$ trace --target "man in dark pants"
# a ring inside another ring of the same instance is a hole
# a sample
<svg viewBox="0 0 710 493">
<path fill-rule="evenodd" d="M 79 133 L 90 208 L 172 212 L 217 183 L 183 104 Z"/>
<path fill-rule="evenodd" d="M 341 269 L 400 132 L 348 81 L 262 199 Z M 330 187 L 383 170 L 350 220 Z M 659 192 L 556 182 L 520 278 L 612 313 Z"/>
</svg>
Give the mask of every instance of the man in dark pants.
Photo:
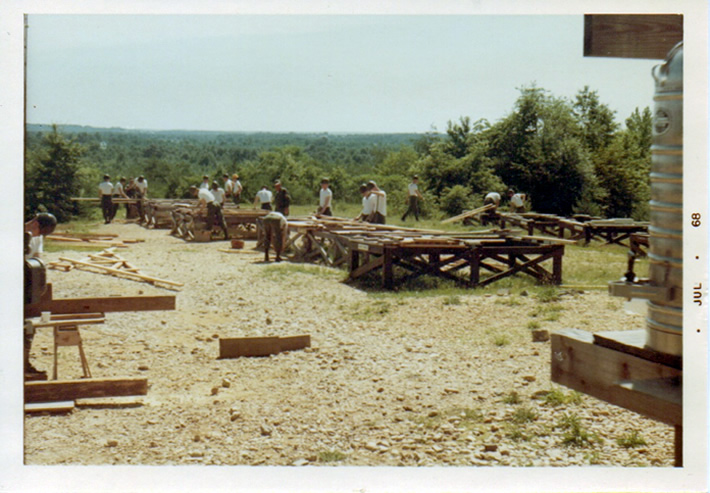
<svg viewBox="0 0 710 493">
<path fill-rule="evenodd" d="M 224 233 L 224 239 L 228 241 L 229 237 L 227 226 L 222 211 L 221 205 L 215 199 L 214 195 L 207 189 L 191 186 L 190 190 L 193 195 L 198 198 L 198 202 L 197 206 L 200 210 L 206 208 L 207 215 L 206 220 L 206 228 L 208 232 L 211 232 L 215 222 L 220 226 Z"/>
<path fill-rule="evenodd" d="M 416 220 L 419 221 L 419 201 L 423 199 L 423 197 L 418 188 L 418 176 L 414 175 L 411 182 L 408 186 L 408 208 L 400 220 L 404 221 L 409 214 L 412 213 L 414 214 Z"/>
<path fill-rule="evenodd" d="M 113 215 L 113 204 L 112 199 L 113 189 L 113 185 L 110 181 L 110 175 L 103 175 L 103 182 L 99 186 L 99 196 L 105 224 L 109 224 L 111 222 Z"/>
<path fill-rule="evenodd" d="M 288 222 L 285 216 L 277 211 L 268 213 L 263 219 L 264 235 L 264 240 L 265 262 L 269 262 L 269 251 L 272 243 L 276 254 L 275 261 L 282 262 L 281 254 L 286 244 L 288 237 Z"/>
<path fill-rule="evenodd" d="M 274 186 L 276 191 L 274 198 L 274 206 L 276 211 L 279 212 L 285 216 L 288 216 L 290 211 L 289 212 L 291 197 L 287 189 L 284 188 L 279 180 L 275 180 Z"/>
</svg>

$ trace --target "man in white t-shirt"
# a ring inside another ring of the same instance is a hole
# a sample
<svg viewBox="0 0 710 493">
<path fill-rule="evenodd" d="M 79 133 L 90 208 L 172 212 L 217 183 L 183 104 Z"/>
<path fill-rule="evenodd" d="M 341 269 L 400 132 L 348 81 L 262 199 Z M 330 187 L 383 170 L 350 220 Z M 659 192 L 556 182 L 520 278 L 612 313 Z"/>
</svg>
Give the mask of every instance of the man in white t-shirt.
<svg viewBox="0 0 710 493">
<path fill-rule="evenodd" d="M 255 209 L 258 205 L 261 209 L 268 210 L 272 210 L 271 204 L 273 195 L 271 191 L 264 185 L 257 193 L 255 197 L 254 204 Z"/>
<path fill-rule="evenodd" d="M 372 211 L 368 218 L 368 222 L 379 224 L 386 224 L 387 208 L 387 201 L 386 192 L 380 189 L 374 181 L 368 181 L 367 188 L 370 195 L 369 199 L 373 205 Z"/>
<path fill-rule="evenodd" d="M 366 221 L 370 215 L 374 204 L 369 200 L 370 194 L 366 184 L 362 184 L 359 188 L 360 193 L 362 197 L 362 209 L 359 215 L 354 219 L 357 221 Z"/>
<path fill-rule="evenodd" d="M 56 227 L 57 223 L 56 217 L 52 214 L 48 213 L 39 213 L 32 219 L 24 224 L 25 240 L 25 258 L 39 258 L 43 251 L 43 237 L 53 233 Z"/>
<path fill-rule="evenodd" d="M 225 190 L 221 188 L 217 182 L 213 181 L 212 185 L 210 190 L 213 195 L 216 202 L 222 207 L 224 206 L 225 198 Z"/>
<path fill-rule="evenodd" d="M 419 192 L 418 183 L 418 176 L 414 175 L 412 178 L 412 182 L 408 185 L 408 208 L 400 220 L 405 221 L 406 217 L 411 213 L 413 213 L 417 221 L 419 221 L 419 201 L 423 199 L 423 195 Z"/>
<path fill-rule="evenodd" d="M 210 188 L 210 183 L 209 176 L 205 175 L 204 175 L 201 183 L 199 187 L 200 188 L 209 190 Z"/>
<path fill-rule="evenodd" d="M 331 208 L 332 204 L 332 191 L 329 187 L 329 180 L 325 178 L 321 180 L 321 188 L 319 194 L 319 206 L 317 210 L 317 214 L 320 215 L 332 216 L 332 212 Z"/>
<path fill-rule="evenodd" d="M 222 177 L 224 182 L 224 186 L 225 196 L 226 199 L 231 199 L 233 194 L 233 189 L 234 185 L 232 181 L 229 177 L 228 174 L 224 173 Z"/>
<path fill-rule="evenodd" d="M 148 184 L 146 179 L 141 174 L 135 182 L 136 198 L 139 199 L 138 205 L 139 215 L 139 224 L 142 224 L 144 220 L 144 201 L 147 197 Z"/>
<path fill-rule="evenodd" d="M 99 197 L 105 224 L 109 224 L 111 222 L 113 214 L 113 207 L 112 196 L 114 187 L 110 180 L 110 175 L 104 175 L 103 180 L 99 185 Z"/>
<path fill-rule="evenodd" d="M 223 215 L 221 206 L 216 200 L 212 192 L 208 189 L 191 186 L 190 190 L 193 195 L 198 198 L 197 208 L 203 211 L 206 207 L 207 218 L 206 216 L 206 230 L 211 233 L 216 221 L 224 233 L 224 238 L 225 240 L 229 239 L 228 229 Z"/>
<path fill-rule="evenodd" d="M 507 193 L 510 201 L 512 211 L 518 213 L 525 213 L 525 208 L 524 201 L 526 197 L 524 194 L 516 193 L 510 188 Z"/>
</svg>

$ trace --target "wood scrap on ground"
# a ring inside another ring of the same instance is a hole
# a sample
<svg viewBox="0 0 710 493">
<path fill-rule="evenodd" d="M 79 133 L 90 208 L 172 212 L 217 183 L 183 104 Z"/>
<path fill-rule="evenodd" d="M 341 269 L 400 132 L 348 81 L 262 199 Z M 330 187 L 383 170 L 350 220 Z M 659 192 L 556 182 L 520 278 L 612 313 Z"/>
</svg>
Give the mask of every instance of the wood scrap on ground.
<svg viewBox="0 0 710 493">
<path fill-rule="evenodd" d="M 56 242 L 77 243 L 100 246 L 127 248 L 129 244 L 146 241 L 141 239 L 118 239 L 118 235 L 114 234 L 77 233 L 59 232 L 52 233 L 45 238 Z"/>
<path fill-rule="evenodd" d="M 48 267 L 59 270 L 69 271 L 75 268 L 97 271 L 101 273 L 127 278 L 138 281 L 147 282 L 157 287 L 163 287 L 169 289 L 175 289 L 184 285 L 183 283 L 158 278 L 144 274 L 136 267 L 115 253 L 113 248 L 109 248 L 97 254 L 91 254 L 84 259 L 80 260 L 71 259 L 67 257 L 59 257 L 58 261 L 49 262 Z"/>
<path fill-rule="evenodd" d="M 310 347 L 310 335 L 297 335 L 299 336 L 277 337 L 279 336 L 263 337 L 231 338 L 219 339 L 219 358 L 253 357 L 274 355 L 282 352 L 307 348 Z"/>
</svg>

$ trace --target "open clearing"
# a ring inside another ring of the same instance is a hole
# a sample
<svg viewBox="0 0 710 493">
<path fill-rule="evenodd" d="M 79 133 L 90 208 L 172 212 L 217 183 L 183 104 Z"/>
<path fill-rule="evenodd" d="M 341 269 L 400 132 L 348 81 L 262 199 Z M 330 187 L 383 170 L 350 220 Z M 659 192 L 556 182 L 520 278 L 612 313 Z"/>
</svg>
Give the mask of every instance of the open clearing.
<svg viewBox="0 0 710 493">
<path fill-rule="evenodd" d="M 77 409 L 67 415 L 28 415 L 25 419 L 25 464 L 264 465 L 432 466 L 562 466 L 595 464 L 618 466 L 673 466 L 673 428 L 550 383 L 550 342 L 532 342 L 531 329 L 581 328 L 592 332 L 643 328 L 643 317 L 623 310 L 624 300 L 610 297 L 605 290 L 557 290 L 560 296 L 543 300 L 543 290 L 514 288 L 431 293 L 368 293 L 344 283 L 345 271 L 302 264 L 264 264 L 252 241 L 238 254 L 219 253 L 228 243 L 188 244 L 162 230 L 146 230 L 135 224 L 96 225 L 95 232 L 117 233 L 122 238 L 146 239 L 119 252 L 148 275 L 185 283 L 178 293 L 138 282 L 77 270 L 47 272 L 56 298 L 92 296 L 177 294 L 177 310 L 160 312 L 106 313 L 106 324 L 81 328 L 93 377 L 148 377 L 149 390 L 142 406 L 122 409 Z M 220 338 L 310 334 L 312 347 L 261 358 L 218 359 Z M 32 361 L 38 368 L 50 370 L 52 361 L 51 332 L 40 330 L 33 345 Z M 59 378 L 79 378 L 82 372 L 76 348 L 60 349 Z M 46 262 L 65 256 L 82 259 L 84 252 L 64 250 L 44 254 Z"/>
</svg>

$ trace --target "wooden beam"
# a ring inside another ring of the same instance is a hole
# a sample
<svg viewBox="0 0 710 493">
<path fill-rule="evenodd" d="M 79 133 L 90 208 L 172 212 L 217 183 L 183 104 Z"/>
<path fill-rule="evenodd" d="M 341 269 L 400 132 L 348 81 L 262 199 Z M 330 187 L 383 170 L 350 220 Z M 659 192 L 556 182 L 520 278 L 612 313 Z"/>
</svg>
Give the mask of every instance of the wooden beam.
<svg viewBox="0 0 710 493">
<path fill-rule="evenodd" d="M 219 339 L 219 359 L 242 357 L 257 357 L 275 355 L 281 352 L 302 349 L 310 346 L 310 335 L 299 335 L 295 336 L 281 337 L 276 336 L 262 337 L 230 338 Z"/>
<path fill-rule="evenodd" d="M 27 414 L 32 414 L 49 413 L 53 414 L 57 413 L 67 413 L 73 411 L 75 407 L 75 401 L 61 401 L 59 402 L 33 403 L 24 404 L 24 412 Z"/>
<path fill-rule="evenodd" d="M 146 378 L 104 378 L 102 379 L 62 380 L 50 381 L 40 381 L 26 382 L 24 386 L 25 403 L 64 401 L 92 397 L 101 397 L 135 395 L 147 395 L 148 383 Z"/>
<path fill-rule="evenodd" d="M 584 15 L 584 56 L 595 57 L 606 57 L 652 59 L 664 60 L 670 50 L 679 42 L 683 40 L 683 16 L 678 14 L 645 14 L 641 15 L 633 14 L 608 14 L 598 15 Z"/>
<path fill-rule="evenodd" d="M 51 284 L 49 284 L 39 303 L 24 305 L 24 314 L 25 318 L 40 316 L 41 312 L 48 311 L 54 314 L 79 313 L 99 313 L 123 311 L 175 310 L 175 296 L 152 296 L 118 297 L 81 298 L 53 299 Z"/>
<path fill-rule="evenodd" d="M 683 387 L 678 383 L 682 376 L 682 371 L 623 352 L 594 344 L 594 338 L 591 333 L 575 329 L 560 330 L 551 334 L 551 380 L 555 382 L 613 404 L 671 425 L 682 425 L 682 398 L 678 397 Z M 668 392 L 658 391 L 664 385 Z"/>
</svg>

